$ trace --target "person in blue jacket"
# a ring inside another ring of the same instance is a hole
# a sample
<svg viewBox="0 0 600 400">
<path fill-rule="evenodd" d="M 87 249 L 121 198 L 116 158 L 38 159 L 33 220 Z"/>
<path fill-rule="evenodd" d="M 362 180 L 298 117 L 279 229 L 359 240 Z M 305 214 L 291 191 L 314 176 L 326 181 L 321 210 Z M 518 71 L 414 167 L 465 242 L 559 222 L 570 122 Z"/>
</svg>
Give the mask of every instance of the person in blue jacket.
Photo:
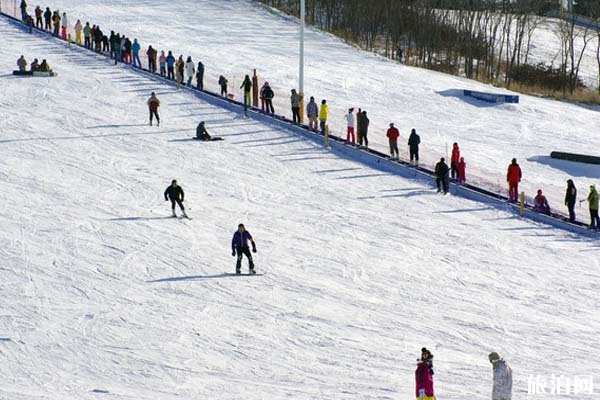
<svg viewBox="0 0 600 400">
<path fill-rule="evenodd" d="M 132 45 L 133 59 L 133 66 L 136 67 L 140 68 L 142 67 L 141 62 L 139 55 L 140 50 L 141 46 L 138 42 L 136 37 Z"/>
<path fill-rule="evenodd" d="M 166 58 L 167 70 L 167 78 L 171 80 L 175 80 L 174 72 L 175 58 L 172 53 L 172 51 L 168 51 L 168 54 Z"/>
<path fill-rule="evenodd" d="M 250 241 L 252 248 L 252 252 L 256 253 L 257 251 L 255 242 L 250 232 L 246 230 L 244 224 L 240 223 L 238 226 L 238 230 L 234 233 L 231 244 L 232 250 L 232 256 L 237 256 L 236 270 L 236 274 L 241 274 L 241 266 L 243 255 L 247 256 L 249 263 L 249 274 L 255 274 L 254 264 L 252 256 L 248 245 L 248 241 Z"/>
</svg>

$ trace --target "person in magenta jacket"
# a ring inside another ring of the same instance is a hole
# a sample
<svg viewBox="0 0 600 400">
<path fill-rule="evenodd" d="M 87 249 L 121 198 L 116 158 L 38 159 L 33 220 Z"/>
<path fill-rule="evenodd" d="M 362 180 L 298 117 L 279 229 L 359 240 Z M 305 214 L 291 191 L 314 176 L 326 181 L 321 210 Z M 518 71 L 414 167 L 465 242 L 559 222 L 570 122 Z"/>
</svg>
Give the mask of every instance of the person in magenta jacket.
<svg viewBox="0 0 600 400">
<path fill-rule="evenodd" d="M 415 395 L 418 400 L 435 400 L 433 381 L 433 364 L 432 366 L 433 356 L 429 350 L 423 347 L 421 357 L 417 363 L 417 368 L 415 372 L 415 380 L 416 386 Z"/>
</svg>

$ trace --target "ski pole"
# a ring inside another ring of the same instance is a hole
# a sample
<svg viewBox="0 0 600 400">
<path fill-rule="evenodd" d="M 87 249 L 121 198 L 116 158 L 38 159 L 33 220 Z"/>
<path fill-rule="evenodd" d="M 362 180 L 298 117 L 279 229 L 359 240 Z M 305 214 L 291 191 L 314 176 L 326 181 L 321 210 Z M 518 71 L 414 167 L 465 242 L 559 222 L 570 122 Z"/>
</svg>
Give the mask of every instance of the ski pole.
<svg viewBox="0 0 600 400">
<path fill-rule="evenodd" d="M 163 204 L 163 201 L 161 201 L 161 202 L 152 207 L 150 210 L 151 213 L 159 206 Z"/>
</svg>

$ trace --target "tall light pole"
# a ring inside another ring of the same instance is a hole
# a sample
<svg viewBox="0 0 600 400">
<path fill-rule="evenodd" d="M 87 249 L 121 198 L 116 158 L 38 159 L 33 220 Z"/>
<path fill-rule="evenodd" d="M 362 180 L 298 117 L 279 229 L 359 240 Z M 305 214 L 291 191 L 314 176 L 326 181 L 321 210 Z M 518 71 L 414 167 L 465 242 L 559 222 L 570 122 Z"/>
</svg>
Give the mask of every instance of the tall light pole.
<svg viewBox="0 0 600 400">
<path fill-rule="evenodd" d="M 300 31 L 299 54 L 299 88 L 300 104 L 299 117 L 300 123 L 303 123 L 304 115 L 304 39 L 305 17 L 305 0 L 300 0 Z"/>
</svg>

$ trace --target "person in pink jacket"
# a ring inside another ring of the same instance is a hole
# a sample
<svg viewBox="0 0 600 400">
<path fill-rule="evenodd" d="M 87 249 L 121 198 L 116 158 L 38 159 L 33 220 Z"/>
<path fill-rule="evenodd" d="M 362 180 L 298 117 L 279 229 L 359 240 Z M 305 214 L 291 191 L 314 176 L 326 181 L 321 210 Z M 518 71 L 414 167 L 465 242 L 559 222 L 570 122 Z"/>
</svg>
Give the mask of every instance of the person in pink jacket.
<svg viewBox="0 0 600 400">
<path fill-rule="evenodd" d="M 432 366 L 433 356 L 429 350 L 424 347 L 422 350 L 421 358 L 417 361 L 417 368 L 415 372 L 415 388 L 416 386 L 415 395 L 418 400 L 435 400 L 433 381 L 433 364 Z"/>
</svg>

